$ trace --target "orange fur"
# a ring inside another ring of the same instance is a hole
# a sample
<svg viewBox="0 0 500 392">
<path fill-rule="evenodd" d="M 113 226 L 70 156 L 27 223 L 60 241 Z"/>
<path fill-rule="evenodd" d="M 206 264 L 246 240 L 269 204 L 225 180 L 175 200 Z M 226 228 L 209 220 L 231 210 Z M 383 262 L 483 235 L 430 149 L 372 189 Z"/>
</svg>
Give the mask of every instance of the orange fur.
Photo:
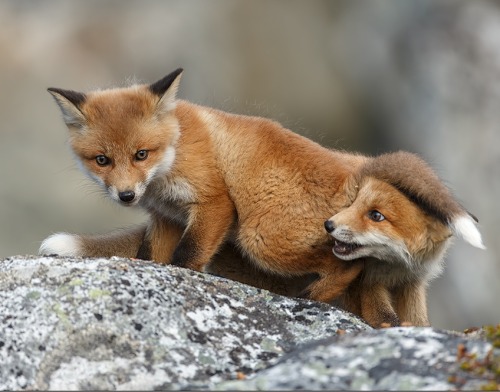
<svg viewBox="0 0 500 392">
<path fill-rule="evenodd" d="M 377 327 L 382 322 L 396 323 L 397 318 L 388 303 L 394 283 L 384 277 L 386 272 L 398 282 L 406 282 L 410 268 L 390 253 L 382 254 L 390 258 L 379 263 L 371 255 L 344 260 L 331 252 L 332 240 L 323 227 L 325 217 L 335 214 L 333 219 L 344 219 L 353 230 L 367 233 L 375 227 L 360 214 L 360 201 L 371 197 L 392 207 L 395 215 L 405 210 L 410 226 L 399 225 L 387 231 L 384 239 L 396 247 L 405 237 L 420 237 L 417 245 L 408 244 L 408 252 L 428 254 L 439 251 L 441 225 L 415 236 L 422 226 L 433 223 L 421 215 L 422 208 L 404 197 L 387 198 L 398 184 L 405 195 L 416 194 L 430 211 L 440 211 L 442 206 L 429 203 L 419 186 L 401 180 L 395 185 L 389 181 L 399 176 L 379 179 L 385 168 L 393 168 L 395 161 L 383 157 L 379 160 L 327 149 L 284 128 L 280 124 L 263 118 L 235 115 L 175 99 L 181 71 L 177 70 L 152 85 L 136 85 L 126 88 L 94 91 L 86 94 L 60 89 L 49 89 L 61 109 L 70 133 L 70 144 L 83 170 L 107 191 L 114 200 L 126 206 L 140 206 L 150 213 L 151 219 L 147 226 L 101 236 L 86 236 L 56 234 L 43 241 L 40 252 L 80 256 L 108 256 L 112 254 L 129 257 L 150 258 L 159 262 L 212 272 L 294 296 L 296 288 L 316 277 L 305 291 L 310 298 L 330 302 L 342 295 L 346 306 Z M 398 312 L 411 320 L 421 320 L 404 303 L 417 303 L 416 296 L 403 290 L 396 298 Z M 455 225 L 465 236 L 474 237 L 473 226 L 462 220 Z M 463 211 L 457 207 L 452 215 Z M 424 241 L 431 249 L 420 246 Z M 360 274 L 365 264 L 370 267 Z"/>
<path fill-rule="evenodd" d="M 374 326 L 387 325 L 399 325 L 401 320 L 417 326 L 429 325 L 426 300 L 426 288 L 429 282 L 441 272 L 443 258 L 453 233 L 461 235 L 469 242 L 478 247 L 482 246 L 471 229 L 476 227 L 471 223 L 473 219 L 454 198 L 428 165 L 414 154 L 398 152 L 370 159 L 346 183 L 346 191 L 352 204 L 333 215 L 324 225 L 335 241 L 333 251 L 340 258 L 346 260 L 365 259 L 365 269 L 342 299 L 344 307 L 361 314 Z M 464 233 L 457 230 L 456 221 L 465 221 L 471 224 Z"/>
<path fill-rule="evenodd" d="M 138 255 L 200 271 L 204 270 L 224 244 L 232 244 L 262 270 L 284 276 L 315 274 L 320 277 L 308 287 L 307 293 L 311 298 L 328 302 L 340 295 L 362 269 L 362 261 L 343 262 L 332 254 L 330 239 L 323 229 L 323 221 L 331 212 L 340 210 L 347 201 L 342 189 L 344 180 L 366 158 L 353 156 L 343 160 L 344 154 L 329 150 L 284 128 L 278 123 L 262 118 L 235 115 L 177 100 L 175 94 L 180 76 L 172 74 L 155 84 L 91 92 L 86 94 L 57 89 L 49 89 L 59 105 L 70 130 L 70 144 L 85 171 L 108 191 L 113 199 L 125 205 L 138 205 L 148 211 L 152 217 Z M 57 253 L 57 249 L 44 242 L 41 249 Z M 137 159 L 140 151 L 147 151 L 147 159 Z M 77 248 L 74 253 L 82 255 Z"/>
</svg>

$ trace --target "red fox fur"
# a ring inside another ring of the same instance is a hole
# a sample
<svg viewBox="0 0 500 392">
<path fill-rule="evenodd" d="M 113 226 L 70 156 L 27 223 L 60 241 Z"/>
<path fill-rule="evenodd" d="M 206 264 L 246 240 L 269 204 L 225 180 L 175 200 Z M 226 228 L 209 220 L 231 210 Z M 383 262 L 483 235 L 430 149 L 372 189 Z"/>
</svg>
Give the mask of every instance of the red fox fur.
<svg viewBox="0 0 500 392">
<path fill-rule="evenodd" d="M 264 272 L 255 272 L 258 286 L 274 285 L 273 278 L 260 280 L 259 276 L 277 275 L 296 283 L 301 275 L 318 276 L 303 292 L 311 299 L 328 302 L 341 297 L 347 306 L 376 327 L 382 322 L 400 323 L 394 312 L 387 314 L 387 299 L 363 294 L 365 283 L 370 293 L 374 291 L 375 281 L 390 289 L 385 278 L 362 270 L 365 265 L 380 271 L 375 259 L 379 253 L 350 258 L 338 251 L 342 245 L 334 245 L 338 252 L 332 252 L 332 239 L 323 226 L 327 217 L 351 210 L 360 196 L 351 190 L 357 176 L 373 160 L 364 156 L 329 150 L 266 119 L 231 114 L 176 99 L 181 72 L 180 68 L 154 84 L 82 93 L 54 88 L 49 89 L 61 109 L 68 128 L 70 145 L 82 169 L 108 192 L 111 198 L 126 206 L 139 206 L 150 213 L 149 225 L 100 236 L 85 236 L 60 233 L 51 236 L 42 243 L 40 253 L 79 256 L 120 256 L 144 258 L 202 271 L 215 259 L 213 271 L 226 272 L 227 257 L 217 269 L 217 252 L 225 253 L 234 246 L 241 256 Z M 462 209 L 453 212 L 442 228 L 448 238 L 452 230 L 476 245 L 481 244 L 480 235 L 468 214 Z M 396 276 L 400 268 L 411 276 L 413 258 L 395 258 L 380 261 Z M 419 324 L 421 311 L 405 310 L 399 317 Z M 403 216 L 429 213 L 413 200 L 406 203 L 415 207 Z M 382 252 L 383 257 L 393 257 L 391 252 Z M 399 239 L 386 235 L 385 239 L 395 241 Z M 417 236 L 408 229 L 404 235 Z"/>
<path fill-rule="evenodd" d="M 427 164 L 416 155 L 405 152 L 396 152 L 369 159 L 346 183 L 346 192 L 352 201 L 350 206 L 335 213 L 324 225 L 334 240 L 333 253 L 342 260 L 365 259 L 365 268 L 344 298 L 344 306 L 368 319 L 374 324 L 386 323 L 397 325 L 400 320 L 419 326 L 429 325 L 426 301 L 426 285 L 441 272 L 444 255 L 453 233 L 461 235 L 464 239 L 476 247 L 483 248 L 481 237 L 474 224 L 475 218 L 466 212 Z"/>
</svg>

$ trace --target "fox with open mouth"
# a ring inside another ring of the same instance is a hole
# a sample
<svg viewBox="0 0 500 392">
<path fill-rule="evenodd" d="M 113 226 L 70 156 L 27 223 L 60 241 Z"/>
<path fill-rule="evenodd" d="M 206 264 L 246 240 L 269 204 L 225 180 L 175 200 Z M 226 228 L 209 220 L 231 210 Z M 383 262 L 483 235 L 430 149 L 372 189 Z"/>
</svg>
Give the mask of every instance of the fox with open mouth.
<svg viewBox="0 0 500 392">
<path fill-rule="evenodd" d="M 418 325 L 427 325 L 425 306 L 425 283 L 440 270 L 440 263 L 451 232 L 478 246 L 482 246 L 480 236 L 470 215 L 455 201 L 429 168 L 413 155 L 402 153 L 375 158 L 328 149 L 266 118 L 243 116 L 197 105 L 176 97 L 183 69 L 178 69 L 154 83 L 86 92 L 48 88 L 60 108 L 68 130 L 69 144 L 80 168 L 114 200 L 124 206 L 141 208 L 150 215 L 145 224 L 104 234 L 88 235 L 56 233 L 42 241 L 39 253 L 79 257 L 133 257 L 213 273 L 276 291 L 275 277 L 282 278 L 278 284 L 288 296 L 298 292 L 307 298 L 328 303 L 342 296 L 345 306 L 375 327 L 385 321 L 397 326 L 397 318 Z M 332 254 L 331 238 L 322 226 L 330 214 L 336 214 L 326 228 L 337 240 Z M 398 290 L 396 311 L 392 310 L 388 289 Z M 416 315 L 412 313 L 413 306 L 418 306 Z M 296 290 L 296 283 L 306 286 Z"/>
<path fill-rule="evenodd" d="M 479 231 L 473 222 L 478 220 L 461 206 L 431 168 L 417 155 L 406 152 L 387 153 L 370 159 L 345 183 L 345 190 L 351 201 L 351 205 L 338 212 L 325 222 L 325 229 L 334 238 L 333 252 L 339 259 L 348 260 L 365 259 L 365 267 L 353 286 L 343 297 L 344 307 L 371 320 L 372 325 L 386 324 L 397 325 L 401 322 L 406 322 L 419 326 L 429 325 L 426 301 L 426 285 L 442 271 L 444 255 L 451 242 L 452 235 L 457 234 L 476 248 L 484 248 Z"/>
</svg>

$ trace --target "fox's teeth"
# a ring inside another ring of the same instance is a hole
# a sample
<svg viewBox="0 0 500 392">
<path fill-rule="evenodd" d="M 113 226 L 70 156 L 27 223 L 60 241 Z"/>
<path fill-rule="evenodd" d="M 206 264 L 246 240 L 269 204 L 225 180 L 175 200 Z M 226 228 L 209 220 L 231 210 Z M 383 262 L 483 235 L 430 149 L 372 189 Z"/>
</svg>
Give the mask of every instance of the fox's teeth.
<svg viewBox="0 0 500 392">
<path fill-rule="evenodd" d="M 350 246 L 346 243 L 336 240 L 334 246 L 335 252 L 340 254 L 344 254 L 349 252 L 350 250 Z"/>
<path fill-rule="evenodd" d="M 354 243 L 348 243 L 337 240 L 335 240 L 334 243 L 334 252 L 341 255 L 346 255 L 352 252 L 360 246 Z"/>
</svg>

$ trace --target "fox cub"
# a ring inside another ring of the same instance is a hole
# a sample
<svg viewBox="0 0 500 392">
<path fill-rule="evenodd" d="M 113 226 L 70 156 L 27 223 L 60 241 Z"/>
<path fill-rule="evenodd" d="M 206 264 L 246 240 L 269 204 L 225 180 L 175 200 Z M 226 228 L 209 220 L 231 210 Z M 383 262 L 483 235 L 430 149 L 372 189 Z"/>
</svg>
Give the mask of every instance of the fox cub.
<svg viewBox="0 0 500 392">
<path fill-rule="evenodd" d="M 287 276 L 315 273 L 320 277 L 310 285 L 307 292 L 310 298 L 327 302 L 341 294 L 362 269 L 362 261 L 342 261 L 331 252 L 331 239 L 323 227 L 324 219 L 347 205 L 348 200 L 342 190 L 344 180 L 364 158 L 330 151 L 266 119 L 231 114 L 175 99 L 182 72 L 180 68 L 154 84 L 82 93 L 54 88 L 49 89 L 59 106 L 69 130 L 69 143 L 83 170 L 107 191 L 110 197 L 124 206 L 140 206 L 149 212 L 151 218 L 144 239 L 134 240 L 130 237 L 142 235 L 141 230 L 123 233 L 118 242 L 106 237 L 99 238 L 57 233 L 42 242 L 41 252 L 81 256 L 121 254 L 132 254 L 122 249 L 131 246 L 135 249 L 132 255 L 202 271 L 225 242 L 234 243 L 242 253 L 264 270 Z"/>
<path fill-rule="evenodd" d="M 125 206 L 140 206 L 150 214 L 148 225 L 99 236 L 86 236 L 58 233 L 43 240 L 40 253 L 73 256 L 119 256 L 143 258 L 203 271 L 219 252 L 234 246 L 240 254 L 267 274 L 275 274 L 287 278 L 313 274 L 316 278 L 303 292 L 311 299 L 327 302 L 339 297 L 353 283 L 353 292 L 362 295 L 365 276 L 360 275 L 366 262 L 364 254 L 350 258 L 343 255 L 338 244 L 336 252 L 332 252 L 332 238 L 323 227 L 326 218 L 353 206 L 353 195 L 347 190 L 352 178 L 370 159 L 362 156 L 329 150 L 284 128 L 278 123 L 262 118 L 236 115 L 197 105 L 175 98 L 182 71 L 178 69 L 156 83 L 84 93 L 54 88 L 49 89 L 60 108 L 69 131 L 69 143 L 83 171 L 104 188 L 112 199 Z M 358 306 L 359 298 L 344 301 L 374 326 L 386 318 L 386 302 L 374 298 L 370 308 Z M 477 230 L 467 214 L 453 216 L 455 232 L 467 239 Z"/>
<path fill-rule="evenodd" d="M 365 259 L 365 268 L 343 297 L 343 306 L 371 321 L 375 325 L 383 324 L 398 325 L 401 320 L 417 326 L 429 325 L 426 301 L 426 288 L 428 283 L 441 272 L 444 255 L 454 233 L 460 235 L 473 246 L 484 249 L 479 232 L 474 224 L 475 218 L 460 205 L 430 167 L 416 155 L 405 152 L 396 152 L 369 159 L 346 183 L 345 191 L 351 201 L 349 206 L 337 212 L 325 222 L 325 228 L 334 240 L 333 253 L 342 260 Z"/>
</svg>

